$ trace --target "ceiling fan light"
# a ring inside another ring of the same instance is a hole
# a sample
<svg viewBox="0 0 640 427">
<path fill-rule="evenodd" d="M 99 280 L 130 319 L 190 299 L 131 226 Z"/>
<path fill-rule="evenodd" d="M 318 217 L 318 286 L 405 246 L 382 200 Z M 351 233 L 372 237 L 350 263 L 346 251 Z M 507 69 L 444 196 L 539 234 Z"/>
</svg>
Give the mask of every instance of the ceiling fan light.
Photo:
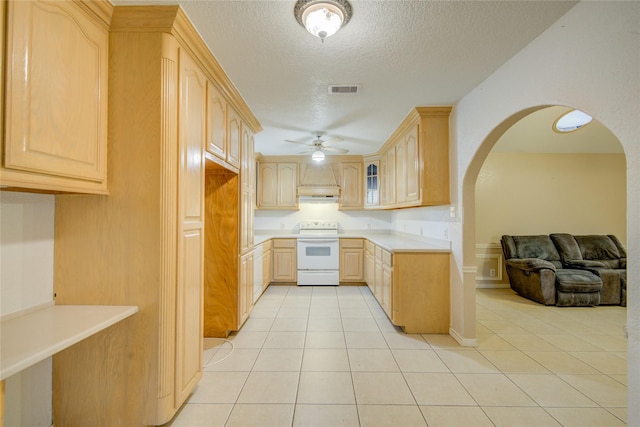
<svg viewBox="0 0 640 427">
<path fill-rule="evenodd" d="M 345 0 L 328 0 L 324 1 L 312 0 L 298 0 L 294 8 L 294 13 L 297 20 L 308 32 L 324 41 L 325 38 L 334 34 L 349 21 L 352 12 L 351 5 Z"/>
<path fill-rule="evenodd" d="M 320 162 L 324 160 L 325 158 L 325 153 L 320 150 L 316 150 L 312 155 L 312 160 L 318 162 Z"/>
</svg>

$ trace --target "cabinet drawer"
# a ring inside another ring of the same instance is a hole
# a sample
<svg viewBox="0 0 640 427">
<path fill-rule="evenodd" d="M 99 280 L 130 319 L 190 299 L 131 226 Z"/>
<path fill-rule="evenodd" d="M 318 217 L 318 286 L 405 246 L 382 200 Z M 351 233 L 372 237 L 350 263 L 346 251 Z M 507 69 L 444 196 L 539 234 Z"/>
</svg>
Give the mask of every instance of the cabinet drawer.
<svg viewBox="0 0 640 427">
<path fill-rule="evenodd" d="M 341 238 L 340 241 L 340 247 L 343 248 L 351 248 L 362 249 L 364 246 L 364 241 L 363 239 Z"/>
<path fill-rule="evenodd" d="M 392 266 L 392 254 L 389 252 L 385 250 L 382 250 L 382 262 L 387 265 L 390 266 Z"/>
<path fill-rule="evenodd" d="M 296 246 L 296 239 L 273 239 L 273 248 L 295 248 Z"/>
<path fill-rule="evenodd" d="M 364 243 L 364 247 L 365 251 L 372 254 L 373 256 L 375 249 L 375 245 L 369 241 L 365 239 Z"/>
<path fill-rule="evenodd" d="M 375 246 L 375 258 L 378 260 L 382 261 L 382 254 L 383 250 L 381 247 Z"/>
<path fill-rule="evenodd" d="M 269 251 L 272 249 L 273 245 L 273 240 L 267 240 L 261 244 L 262 247 L 264 252 Z"/>
</svg>

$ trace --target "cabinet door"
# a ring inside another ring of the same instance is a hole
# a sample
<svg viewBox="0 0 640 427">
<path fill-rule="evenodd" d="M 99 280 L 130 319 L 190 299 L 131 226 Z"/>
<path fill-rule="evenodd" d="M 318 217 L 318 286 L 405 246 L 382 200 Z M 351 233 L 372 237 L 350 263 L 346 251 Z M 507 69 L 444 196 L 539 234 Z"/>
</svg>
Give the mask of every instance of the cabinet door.
<svg viewBox="0 0 640 427">
<path fill-rule="evenodd" d="M 341 188 L 340 209 L 362 209 L 363 205 L 362 165 L 360 162 L 343 162 L 341 165 Z"/>
<path fill-rule="evenodd" d="M 238 115 L 233 108 L 229 107 L 227 109 L 227 130 L 228 134 L 227 153 L 227 162 L 232 165 L 238 168 L 240 167 L 241 130 L 241 121 Z"/>
<path fill-rule="evenodd" d="M 262 271 L 263 275 L 262 280 L 262 284 L 263 292 L 268 287 L 271 282 L 272 278 L 272 251 L 269 245 L 269 249 L 265 249 L 263 255 L 263 267 Z"/>
<path fill-rule="evenodd" d="M 371 161 L 365 163 L 365 172 L 364 176 L 365 182 L 365 197 L 364 206 L 369 207 L 377 206 L 380 204 L 379 195 L 379 182 L 380 178 L 379 169 L 379 161 Z"/>
<path fill-rule="evenodd" d="M 211 82 L 207 82 L 207 116 L 206 139 L 206 149 L 207 151 L 223 160 L 226 160 L 227 122 L 226 112 L 227 108 L 227 103 L 220 93 Z"/>
<path fill-rule="evenodd" d="M 253 297 L 253 270 L 254 260 L 253 253 L 249 253 L 249 254 L 242 256 L 240 260 L 240 276 L 238 298 L 238 319 L 239 321 L 238 328 L 239 330 L 249 316 L 251 310 Z"/>
<path fill-rule="evenodd" d="M 384 205 L 392 205 L 396 203 L 396 152 L 393 147 L 387 151 L 385 155 L 386 159 L 385 161 L 384 182 L 385 183 L 383 191 L 384 191 L 385 198 L 383 202 Z"/>
<path fill-rule="evenodd" d="M 178 125 L 179 129 L 178 208 L 179 215 L 178 264 L 176 295 L 176 385 L 175 404 L 178 408 L 189 395 L 202 375 L 203 291 L 204 241 L 203 237 L 204 215 L 204 158 L 203 154 L 205 135 L 206 89 L 206 79 L 193 60 L 181 50 L 180 59 L 180 113 Z"/>
<path fill-rule="evenodd" d="M 261 162 L 258 166 L 258 180 L 257 203 L 257 208 L 273 208 L 277 206 L 278 200 L 278 163 L 267 163 Z"/>
<path fill-rule="evenodd" d="M 404 203 L 407 199 L 407 160 L 406 141 L 402 140 L 396 144 L 395 148 L 396 154 L 396 168 L 395 172 L 396 196 L 396 203 Z"/>
<path fill-rule="evenodd" d="M 297 282 L 297 268 L 296 245 L 296 239 L 274 239 L 272 252 L 273 256 L 273 268 L 272 273 L 274 282 Z"/>
<path fill-rule="evenodd" d="M 280 207 L 297 208 L 297 163 L 279 163 L 277 166 L 277 206 Z"/>
<path fill-rule="evenodd" d="M 109 33 L 107 24 L 99 21 L 74 2 L 7 1 L 7 40 L 6 99 L 5 133 L 1 177 L 1 185 L 57 191 L 70 191 L 106 193 L 107 167 L 107 94 Z"/>
<path fill-rule="evenodd" d="M 340 281 L 349 282 L 364 282 L 364 250 L 356 248 L 342 248 L 340 254 Z"/>
<path fill-rule="evenodd" d="M 391 304 L 392 294 L 391 290 L 392 288 L 392 269 L 389 265 L 382 263 L 382 277 L 381 284 L 382 288 L 381 293 L 381 303 L 382 307 L 389 317 L 392 320 L 392 302 Z"/>
<path fill-rule="evenodd" d="M 406 201 L 409 202 L 419 201 L 421 192 L 420 187 L 420 156 L 418 140 L 418 127 L 417 125 L 410 130 L 405 138 L 405 163 L 406 185 L 405 189 L 406 193 Z"/>
</svg>

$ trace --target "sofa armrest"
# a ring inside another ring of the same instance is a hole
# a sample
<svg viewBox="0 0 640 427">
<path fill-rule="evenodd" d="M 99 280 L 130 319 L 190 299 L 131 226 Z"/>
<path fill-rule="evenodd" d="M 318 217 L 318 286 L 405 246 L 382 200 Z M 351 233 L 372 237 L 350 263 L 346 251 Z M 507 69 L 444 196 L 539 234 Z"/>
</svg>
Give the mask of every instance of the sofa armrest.
<svg viewBox="0 0 640 427">
<path fill-rule="evenodd" d="M 599 261 L 591 260 L 569 260 L 565 262 L 567 268 L 585 269 L 592 268 L 607 268 L 605 264 Z"/>
<path fill-rule="evenodd" d="M 549 269 L 555 272 L 556 268 L 551 262 L 542 259 L 536 258 L 524 258 L 520 259 L 514 258 L 506 261 L 506 264 L 512 267 L 525 271 L 533 272 L 534 271 L 538 271 L 542 269 Z"/>
</svg>

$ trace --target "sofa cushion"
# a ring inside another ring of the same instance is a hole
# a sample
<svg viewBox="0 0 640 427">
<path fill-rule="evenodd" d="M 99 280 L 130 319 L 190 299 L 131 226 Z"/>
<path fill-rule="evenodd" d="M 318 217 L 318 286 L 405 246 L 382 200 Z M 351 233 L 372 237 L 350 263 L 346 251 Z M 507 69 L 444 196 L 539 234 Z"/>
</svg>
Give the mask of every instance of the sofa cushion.
<svg viewBox="0 0 640 427">
<path fill-rule="evenodd" d="M 602 280 L 596 275 L 584 270 L 568 269 L 561 269 L 556 271 L 556 288 L 558 292 L 569 293 L 598 292 L 602 292 Z"/>
<path fill-rule="evenodd" d="M 582 254 L 582 258 L 586 260 L 597 260 L 605 264 L 605 268 L 620 268 L 620 259 L 622 257 L 616 245 L 608 236 L 596 235 L 587 235 L 583 236 L 574 236 L 577 243 L 580 248 Z"/>
<path fill-rule="evenodd" d="M 502 244 L 506 259 L 517 258 L 521 259 L 526 258 L 537 258 L 549 261 L 557 268 L 561 268 L 562 266 L 559 253 L 548 235 L 511 236 L 506 235 L 502 237 Z"/>
</svg>

